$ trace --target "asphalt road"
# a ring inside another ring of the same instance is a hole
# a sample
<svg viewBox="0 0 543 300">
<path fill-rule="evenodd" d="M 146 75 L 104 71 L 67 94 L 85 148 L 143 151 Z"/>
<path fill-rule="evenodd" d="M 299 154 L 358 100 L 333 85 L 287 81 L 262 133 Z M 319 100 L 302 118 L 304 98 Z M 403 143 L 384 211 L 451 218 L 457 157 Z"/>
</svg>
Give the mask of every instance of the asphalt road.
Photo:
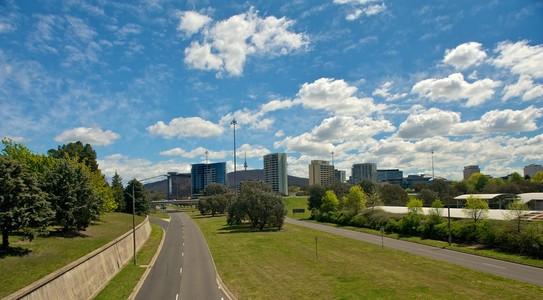
<svg viewBox="0 0 543 300">
<path fill-rule="evenodd" d="M 468 254 L 450 250 L 384 237 L 383 242 L 385 247 L 399 250 L 458 265 L 471 269 L 497 275 L 519 281 L 529 283 L 543 287 L 543 268 L 534 267 Z M 358 240 L 381 245 L 383 237 L 320 224 L 295 220 L 290 218 L 286 218 L 285 222 L 291 224 L 297 225 Z"/>
<path fill-rule="evenodd" d="M 170 299 L 174 300 L 185 299 L 227 299 L 217 284 L 215 267 L 205 240 L 200 230 L 186 214 L 178 212 L 170 212 L 170 222 L 158 219 L 151 219 L 151 221 L 163 227 L 166 231 L 165 239 L 159 255 L 153 265 L 149 274 L 134 299 Z"/>
</svg>

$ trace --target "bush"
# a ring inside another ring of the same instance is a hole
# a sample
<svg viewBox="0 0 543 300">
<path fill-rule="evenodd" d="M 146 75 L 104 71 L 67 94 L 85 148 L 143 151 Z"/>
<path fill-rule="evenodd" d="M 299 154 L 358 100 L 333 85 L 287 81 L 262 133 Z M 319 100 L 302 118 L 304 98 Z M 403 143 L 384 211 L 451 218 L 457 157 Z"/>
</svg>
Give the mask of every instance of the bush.
<svg viewBox="0 0 543 300">
<path fill-rule="evenodd" d="M 351 222 L 350 225 L 357 227 L 367 227 L 368 222 L 363 213 L 358 213 L 357 215 L 351 218 Z"/>
</svg>

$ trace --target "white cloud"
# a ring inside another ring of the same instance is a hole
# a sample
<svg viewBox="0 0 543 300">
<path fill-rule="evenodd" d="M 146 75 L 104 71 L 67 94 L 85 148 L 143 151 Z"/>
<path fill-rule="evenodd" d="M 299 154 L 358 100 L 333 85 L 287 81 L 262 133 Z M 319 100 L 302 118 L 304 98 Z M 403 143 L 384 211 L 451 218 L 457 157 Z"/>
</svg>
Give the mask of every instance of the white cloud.
<svg viewBox="0 0 543 300">
<path fill-rule="evenodd" d="M 387 7 L 383 1 L 381 4 L 371 4 L 380 0 L 334 0 L 335 5 L 336 4 L 349 6 L 350 12 L 345 16 L 346 20 L 351 21 L 358 19 L 361 15 L 370 16 L 377 15 L 386 11 Z"/>
<path fill-rule="evenodd" d="M 104 131 L 104 130 L 97 128 L 93 128 L 80 127 L 68 130 L 67 130 L 56 136 L 54 140 L 58 142 L 66 143 L 80 141 L 83 143 L 88 143 L 94 146 L 109 145 L 113 143 L 117 139 L 121 136 L 120 135 L 109 130 Z"/>
<path fill-rule="evenodd" d="M 412 89 L 412 92 L 428 98 L 435 101 L 438 100 L 456 100 L 467 99 L 466 106 L 471 107 L 479 105 L 492 97 L 494 93 L 494 88 L 498 87 L 501 83 L 490 79 L 483 79 L 470 83 L 465 81 L 463 75 L 459 73 L 453 73 L 449 77 L 440 79 L 429 79 L 423 80 L 415 84 Z"/>
<path fill-rule="evenodd" d="M 355 96 L 357 88 L 348 84 L 343 80 L 338 80 L 330 78 L 321 78 L 312 83 L 304 83 L 297 94 L 298 99 L 306 109 L 323 110 L 332 112 L 336 115 L 351 116 L 368 116 L 376 112 L 382 112 L 388 107 L 383 104 L 375 104 L 372 98 L 359 98 Z"/>
<path fill-rule="evenodd" d="M 398 137 L 409 139 L 416 138 L 424 138 L 438 136 L 445 136 L 449 135 L 450 128 L 454 125 L 460 122 L 460 114 L 455 112 L 445 111 L 436 108 L 432 108 L 426 111 L 412 114 L 399 126 Z"/>
<path fill-rule="evenodd" d="M 498 57 L 492 60 L 492 64 L 498 67 L 510 69 L 513 73 L 521 75 L 529 75 L 533 78 L 543 78 L 543 45 L 530 46 L 526 40 L 514 43 L 508 42 L 500 42 L 494 51 L 499 54 Z"/>
<path fill-rule="evenodd" d="M 389 81 L 384 83 L 380 87 L 373 91 L 372 95 L 377 96 L 384 98 L 388 101 L 393 101 L 407 96 L 407 93 L 394 93 L 396 94 L 390 93 L 390 91 L 389 90 L 393 83 L 393 81 Z"/>
<path fill-rule="evenodd" d="M 186 158 L 200 158 L 204 162 L 206 158 L 206 150 L 207 152 L 207 158 L 211 160 L 212 159 L 223 159 L 229 155 L 229 151 L 215 151 L 206 149 L 202 147 L 199 147 L 190 151 L 186 151 L 183 149 L 179 147 L 160 152 L 160 155 L 169 156 L 178 156 Z"/>
<path fill-rule="evenodd" d="M 536 120 L 542 116 L 543 112 L 543 108 L 536 108 L 531 106 L 523 110 L 515 110 L 507 109 L 502 111 L 496 110 L 490 111 L 484 114 L 481 118 L 481 123 L 480 128 L 485 132 L 493 133 L 515 132 L 532 131 L 538 129 Z"/>
<path fill-rule="evenodd" d="M 186 36 L 190 36 L 198 32 L 203 27 L 212 21 L 210 17 L 201 14 L 197 12 L 191 11 L 186 11 L 180 12 L 178 14 L 180 20 L 176 30 L 182 31 Z"/>
<path fill-rule="evenodd" d="M 534 84 L 534 83 L 531 77 L 527 75 L 522 75 L 515 84 L 505 86 L 503 93 L 504 93 L 502 100 L 507 100 L 511 98 L 518 97 L 522 95 L 522 100 L 526 101 L 536 99 L 534 98 L 543 97 L 543 85 Z"/>
<path fill-rule="evenodd" d="M 272 56 L 285 55 L 293 51 L 303 49 L 309 42 L 308 36 L 302 33 L 294 33 L 289 30 L 294 22 L 285 18 L 278 18 L 271 16 L 264 18 L 260 18 L 255 10 L 251 8 L 247 13 L 236 15 L 214 24 L 209 29 L 202 31 L 203 42 L 193 41 L 189 47 L 185 49 L 185 63 L 194 68 L 198 69 L 219 71 L 218 76 L 225 72 L 234 76 L 242 75 L 247 55 L 264 54 Z"/>
<path fill-rule="evenodd" d="M 224 128 L 209 121 L 196 117 L 185 118 L 179 117 L 181 118 L 173 118 L 167 126 L 162 120 L 151 126 L 147 127 L 147 130 L 150 134 L 164 137 L 168 139 L 175 137 L 181 138 L 195 136 L 193 137 L 209 138 L 219 136 L 224 132 Z"/>
<path fill-rule="evenodd" d="M 469 42 L 460 45 L 453 49 L 447 49 L 445 52 L 445 56 L 443 60 L 444 63 L 454 66 L 457 70 L 463 70 L 475 65 L 479 65 L 483 61 L 486 59 L 487 55 L 485 51 L 481 50 L 482 44 L 475 42 Z"/>
</svg>

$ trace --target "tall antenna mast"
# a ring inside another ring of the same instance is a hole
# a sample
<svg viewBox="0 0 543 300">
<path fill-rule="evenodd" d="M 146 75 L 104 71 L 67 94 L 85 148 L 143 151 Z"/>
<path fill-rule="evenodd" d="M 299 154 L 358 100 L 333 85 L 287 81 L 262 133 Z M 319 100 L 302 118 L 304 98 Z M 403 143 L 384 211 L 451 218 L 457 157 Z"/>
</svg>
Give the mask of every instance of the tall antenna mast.
<svg viewBox="0 0 543 300">
<path fill-rule="evenodd" d="M 207 160 L 205 161 L 207 166 L 208 162 L 208 155 L 209 153 L 206 149 L 205 153 L 206 159 Z"/>
<path fill-rule="evenodd" d="M 245 151 L 245 157 L 244 166 L 244 170 L 247 171 L 247 166 L 246 153 L 246 149 Z"/>
</svg>

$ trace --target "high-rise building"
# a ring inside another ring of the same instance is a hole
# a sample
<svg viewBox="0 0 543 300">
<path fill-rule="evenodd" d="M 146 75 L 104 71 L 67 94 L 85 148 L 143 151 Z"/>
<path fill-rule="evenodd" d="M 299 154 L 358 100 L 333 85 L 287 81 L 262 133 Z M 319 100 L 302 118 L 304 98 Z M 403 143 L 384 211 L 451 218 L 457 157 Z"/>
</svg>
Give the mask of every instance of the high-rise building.
<svg viewBox="0 0 543 300">
<path fill-rule="evenodd" d="M 362 163 L 360 164 L 354 164 L 352 167 L 351 183 L 356 184 L 363 180 L 377 181 L 377 165 L 374 163 Z"/>
<path fill-rule="evenodd" d="M 532 177 L 537 173 L 541 171 L 543 171 L 543 166 L 539 164 L 531 164 L 524 167 L 524 174 L 525 178 L 527 176 L 531 178 Z"/>
<path fill-rule="evenodd" d="M 288 186 L 287 163 L 287 157 L 285 153 L 274 153 L 263 156 L 264 172 L 264 182 L 271 186 L 272 190 L 283 195 L 288 195 Z"/>
<path fill-rule="evenodd" d="M 309 166 L 309 185 L 325 185 L 334 183 L 335 179 L 334 165 L 331 165 L 329 161 L 317 160 L 312 160 Z"/>
<path fill-rule="evenodd" d="M 336 170 L 338 169 L 334 170 L 335 176 L 335 180 L 336 182 L 340 182 L 344 183 L 346 180 L 346 172 L 343 170 Z"/>
<path fill-rule="evenodd" d="M 463 172 L 463 179 L 467 180 L 468 179 L 470 178 L 472 174 L 476 173 L 480 173 L 480 169 L 478 165 L 467 165 L 469 166 L 465 166 Z"/>
<path fill-rule="evenodd" d="M 377 170 L 377 179 L 379 182 L 400 183 L 403 179 L 403 171 L 402 171 L 398 169 L 384 169 L 382 170 Z"/>
<path fill-rule="evenodd" d="M 191 169 L 192 185 L 192 197 L 202 195 L 204 189 L 208 184 L 213 183 L 218 183 L 226 186 L 226 162 L 218 162 L 220 163 L 202 164 L 193 164 Z"/>
</svg>

